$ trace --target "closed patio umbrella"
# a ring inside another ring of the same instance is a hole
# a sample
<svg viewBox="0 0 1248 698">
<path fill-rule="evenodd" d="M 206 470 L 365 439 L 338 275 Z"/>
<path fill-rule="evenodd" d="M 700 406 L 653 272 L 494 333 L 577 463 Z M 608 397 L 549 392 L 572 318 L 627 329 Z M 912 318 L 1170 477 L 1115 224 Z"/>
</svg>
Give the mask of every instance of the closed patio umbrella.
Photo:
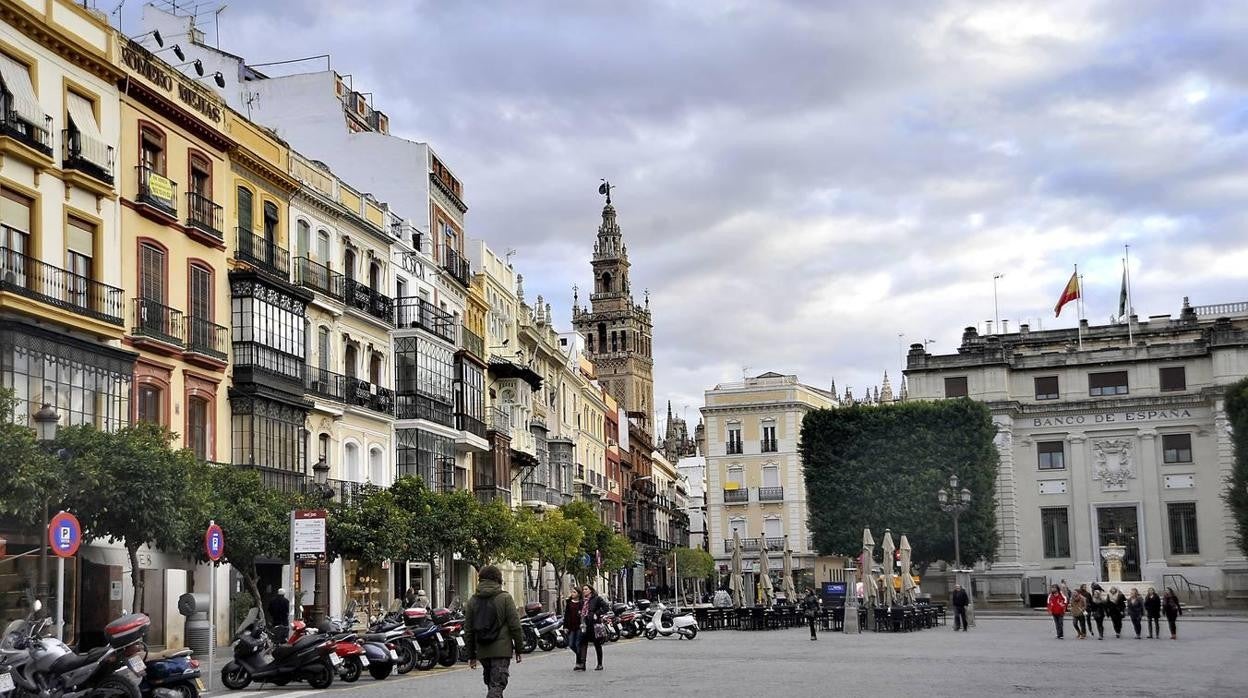
<svg viewBox="0 0 1248 698">
<path fill-rule="evenodd" d="M 891 606 L 895 601 L 895 592 L 893 584 L 894 556 L 896 549 L 893 542 L 890 529 L 886 529 L 882 541 L 882 560 L 883 596 L 882 603 L 887 606 Z"/>
<path fill-rule="evenodd" d="M 906 534 L 902 534 L 900 538 L 900 545 L 899 547 L 900 555 L 902 598 L 903 603 L 912 604 L 915 602 L 915 586 L 911 569 L 911 563 L 912 550 Z"/>
<path fill-rule="evenodd" d="M 769 572 L 769 559 L 767 553 L 767 546 L 764 540 L 760 548 L 760 560 L 759 587 L 762 604 L 767 607 L 771 606 L 775 599 L 775 593 Z"/>
<path fill-rule="evenodd" d="M 743 589 L 742 564 L 741 543 L 739 532 L 734 529 L 733 534 L 733 544 L 732 567 L 730 579 L 730 588 L 734 607 L 741 607 L 743 604 Z"/>
<path fill-rule="evenodd" d="M 863 585 L 864 602 L 869 606 L 873 606 L 877 601 L 876 587 L 873 571 L 874 541 L 869 528 L 864 528 L 863 541 L 862 562 L 858 576 Z"/>
<path fill-rule="evenodd" d="M 792 552 L 788 545 L 788 539 L 786 535 L 785 540 L 785 548 L 783 562 L 783 578 L 782 580 L 783 590 L 789 603 L 796 603 L 797 599 L 797 594 L 793 578 Z"/>
</svg>

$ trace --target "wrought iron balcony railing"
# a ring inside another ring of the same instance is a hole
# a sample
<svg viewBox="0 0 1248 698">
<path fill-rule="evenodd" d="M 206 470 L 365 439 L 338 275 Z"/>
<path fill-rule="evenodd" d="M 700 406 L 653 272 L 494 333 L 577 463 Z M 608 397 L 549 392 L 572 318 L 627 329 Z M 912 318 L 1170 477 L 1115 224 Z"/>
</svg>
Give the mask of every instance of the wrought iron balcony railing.
<svg viewBox="0 0 1248 698">
<path fill-rule="evenodd" d="M 394 302 L 395 316 L 395 323 L 398 328 L 421 328 L 449 342 L 455 342 L 455 323 L 452 315 L 439 309 L 421 297 L 400 297 Z"/>
<path fill-rule="evenodd" d="M 506 411 L 497 407 L 492 407 L 487 410 L 488 424 L 488 429 L 497 432 L 510 435 L 510 419 Z"/>
<path fill-rule="evenodd" d="M 212 357 L 224 361 L 228 358 L 229 329 L 205 319 L 190 316 L 185 319 L 187 326 L 186 347 L 188 351 Z"/>
<path fill-rule="evenodd" d="M 58 267 L 53 266 L 6 247 L 0 247 L 0 289 L 57 307 L 119 326 L 124 324 L 124 295 L 122 289 L 110 286 Z"/>
<path fill-rule="evenodd" d="M 224 239 L 223 224 L 223 207 L 217 204 L 203 194 L 194 191 L 186 193 L 187 205 L 187 226 L 201 231 L 219 240 Z"/>
<path fill-rule="evenodd" d="M 114 181 L 114 148 L 84 135 L 79 131 L 65 128 L 62 132 L 62 167 L 84 173 L 108 185 L 112 185 Z"/>
<path fill-rule="evenodd" d="M 317 367 L 309 366 L 305 374 L 305 388 L 307 392 L 330 400 L 345 402 L 345 377 L 341 374 Z"/>
<path fill-rule="evenodd" d="M 395 397 L 395 415 L 397 419 L 422 419 L 449 427 L 454 425 L 452 406 L 446 404 L 420 393 L 407 393 L 399 392 Z"/>
<path fill-rule="evenodd" d="M 744 445 L 739 441 L 730 441 L 726 443 L 726 453 L 730 455 L 737 455 L 742 454 L 743 450 L 742 446 Z"/>
<path fill-rule="evenodd" d="M 176 219 L 177 214 L 177 184 L 164 176 L 143 165 L 135 167 L 137 179 L 138 193 L 137 198 L 139 202 L 147 204 Z"/>
<path fill-rule="evenodd" d="M 307 257 L 300 257 L 296 259 L 295 272 L 295 282 L 304 287 L 321 293 L 337 300 L 343 300 L 343 290 L 345 278 L 342 274 L 334 271 L 327 266 L 319 263 Z"/>
<path fill-rule="evenodd" d="M 52 123 L 51 117 L 43 112 L 38 104 L 33 104 L 28 101 L 4 91 L 0 93 L 0 134 L 11 137 L 48 156 L 52 155 L 51 133 Z"/>
<path fill-rule="evenodd" d="M 767 537 L 765 541 L 768 551 L 783 551 L 785 546 L 785 538 L 781 537 Z"/>
<path fill-rule="evenodd" d="M 482 438 L 486 438 L 486 425 L 484 421 L 464 413 L 455 413 L 456 430 L 467 432 Z"/>
<path fill-rule="evenodd" d="M 183 346 L 183 313 L 152 299 L 137 298 L 133 300 L 134 314 L 134 324 L 131 330 L 132 336 L 153 339 L 170 345 Z"/>
<path fill-rule="evenodd" d="M 784 501 L 784 487 L 760 487 L 758 490 L 758 500 L 762 502 Z"/>
<path fill-rule="evenodd" d="M 237 244 L 234 258 L 252 265 L 261 270 L 277 276 L 284 280 L 289 278 L 289 258 L 287 250 L 276 243 L 250 230 L 240 227 L 236 229 L 237 235 Z"/>
<path fill-rule="evenodd" d="M 343 297 L 348 306 L 388 323 L 393 323 L 393 300 L 389 297 L 360 282 L 348 278 L 343 280 Z"/>
<path fill-rule="evenodd" d="M 483 338 L 465 326 L 461 326 L 461 346 L 468 352 L 482 360 L 486 360 L 485 347 L 485 343 Z"/>
<path fill-rule="evenodd" d="M 457 281 L 463 286 L 468 287 L 471 282 L 471 267 L 469 261 L 463 257 L 451 247 L 448 246 L 443 248 L 444 257 L 442 267 Z"/>
<path fill-rule="evenodd" d="M 545 485 L 536 483 L 521 483 L 521 500 L 527 502 L 546 502 L 548 489 Z"/>
<path fill-rule="evenodd" d="M 740 538 L 742 552 L 758 552 L 761 546 L 760 539 L 756 538 Z M 726 553 L 730 553 L 734 552 L 734 540 L 730 538 L 724 540 L 724 549 Z"/>
<path fill-rule="evenodd" d="M 777 439 L 763 439 L 760 443 L 760 451 L 764 453 L 773 452 L 777 452 L 778 448 Z"/>
</svg>

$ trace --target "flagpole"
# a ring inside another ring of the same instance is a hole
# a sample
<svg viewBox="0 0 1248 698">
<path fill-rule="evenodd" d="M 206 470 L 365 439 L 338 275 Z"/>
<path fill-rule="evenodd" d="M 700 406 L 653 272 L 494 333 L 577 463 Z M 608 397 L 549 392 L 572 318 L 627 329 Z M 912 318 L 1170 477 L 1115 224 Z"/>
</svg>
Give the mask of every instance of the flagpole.
<svg viewBox="0 0 1248 698">
<path fill-rule="evenodd" d="M 1083 350 L 1082 333 L 1083 303 L 1083 295 L 1082 278 L 1079 274 L 1077 264 L 1074 264 L 1074 271 L 1078 293 L 1077 300 L 1077 325 L 1078 347 L 1081 352 Z"/>
<path fill-rule="evenodd" d="M 1129 244 L 1124 244 L 1124 272 L 1126 280 L 1127 302 L 1127 317 L 1129 341 L 1129 345 L 1133 345 L 1133 323 L 1132 321 L 1134 313 L 1131 296 L 1131 289 L 1129 267 Z"/>
</svg>

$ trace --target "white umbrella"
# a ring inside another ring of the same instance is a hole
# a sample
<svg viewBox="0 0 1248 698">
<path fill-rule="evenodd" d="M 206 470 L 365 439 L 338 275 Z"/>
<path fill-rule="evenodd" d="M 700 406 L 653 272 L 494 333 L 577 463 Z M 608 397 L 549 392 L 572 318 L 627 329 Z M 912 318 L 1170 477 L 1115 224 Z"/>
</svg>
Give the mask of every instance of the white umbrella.
<svg viewBox="0 0 1248 698">
<path fill-rule="evenodd" d="M 775 593 L 769 572 L 769 561 L 767 553 L 767 549 L 766 540 L 764 539 L 760 548 L 760 560 L 759 587 L 761 594 L 761 599 L 764 606 L 769 607 L 773 604 L 775 597 Z"/>
<path fill-rule="evenodd" d="M 900 538 L 900 544 L 899 548 L 900 554 L 902 597 L 903 603 L 909 604 L 913 604 L 915 600 L 915 586 L 911 570 L 911 564 L 912 550 L 906 534 L 902 534 Z"/>
<path fill-rule="evenodd" d="M 788 539 L 785 535 L 785 548 L 783 562 L 783 578 L 782 580 L 783 590 L 789 603 L 796 603 L 797 599 L 797 594 L 793 578 L 792 552 L 788 545 Z"/>
<path fill-rule="evenodd" d="M 894 553 L 895 549 L 890 529 L 886 529 L 882 542 L 882 563 L 884 588 L 883 593 L 883 604 L 890 607 L 895 601 L 895 592 L 893 584 Z"/>
<path fill-rule="evenodd" d="M 864 603 L 869 607 L 874 606 L 877 599 L 876 587 L 872 566 L 873 568 L 874 541 L 869 528 L 864 528 L 863 541 L 862 563 L 860 567 L 859 577 L 863 584 Z"/>
<path fill-rule="evenodd" d="M 733 544 L 732 567 L 730 581 L 730 586 L 734 607 L 741 607 L 743 599 L 743 586 L 742 567 L 741 544 L 739 532 L 734 529 L 733 534 Z"/>
</svg>

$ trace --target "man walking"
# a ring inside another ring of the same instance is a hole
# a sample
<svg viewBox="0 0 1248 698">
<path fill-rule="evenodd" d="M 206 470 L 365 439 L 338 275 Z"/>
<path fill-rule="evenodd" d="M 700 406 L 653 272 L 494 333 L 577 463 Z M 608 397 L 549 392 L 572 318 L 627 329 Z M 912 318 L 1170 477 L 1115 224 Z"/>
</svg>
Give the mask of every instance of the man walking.
<svg viewBox="0 0 1248 698">
<path fill-rule="evenodd" d="M 282 587 L 268 604 L 270 620 L 274 628 L 275 639 L 279 642 L 285 642 L 288 635 L 290 622 L 290 604 L 286 596 L 286 590 Z"/>
<path fill-rule="evenodd" d="M 968 630 L 967 614 L 967 608 L 970 602 L 968 593 L 959 585 L 955 585 L 951 598 L 951 603 L 954 609 L 955 631 L 961 630 L 965 632 Z"/>
<path fill-rule="evenodd" d="M 487 565 L 479 570 L 477 591 L 468 602 L 463 630 L 470 668 L 475 669 L 479 660 L 483 668 L 483 680 L 487 687 L 487 698 L 501 698 L 508 683 L 511 658 L 514 654 L 516 663 L 520 664 L 523 638 L 519 616 L 513 598 L 501 587 L 502 575 L 495 565 Z"/>
<path fill-rule="evenodd" d="M 820 607 L 820 601 L 813 588 L 808 588 L 807 592 L 801 601 L 801 607 L 809 625 L 810 635 L 810 639 L 813 641 L 817 640 L 816 631 L 816 623 Z"/>
</svg>

